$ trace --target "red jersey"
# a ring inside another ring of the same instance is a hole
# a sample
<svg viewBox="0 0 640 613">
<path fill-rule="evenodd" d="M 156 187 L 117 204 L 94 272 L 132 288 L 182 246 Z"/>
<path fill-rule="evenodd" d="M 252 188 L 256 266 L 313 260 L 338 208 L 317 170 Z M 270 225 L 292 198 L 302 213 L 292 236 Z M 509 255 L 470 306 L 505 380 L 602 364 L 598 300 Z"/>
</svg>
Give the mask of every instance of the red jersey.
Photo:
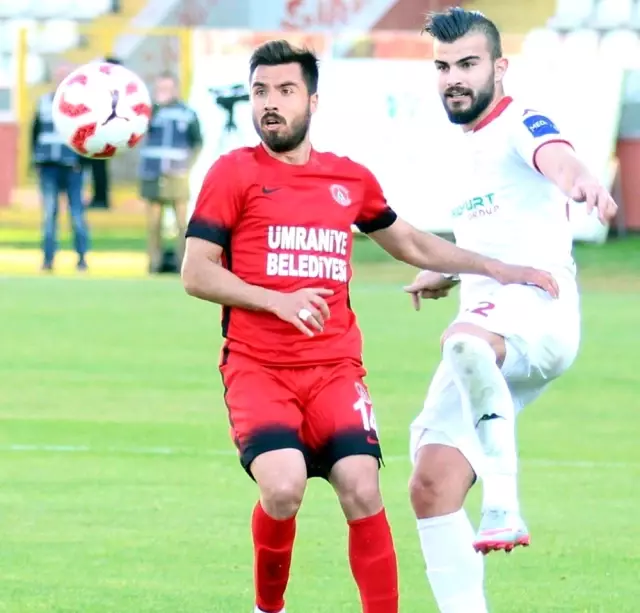
<svg viewBox="0 0 640 613">
<path fill-rule="evenodd" d="M 210 241 L 223 247 L 223 264 L 246 283 L 282 292 L 290 293 L 305 288 L 327 288 L 335 292 L 326 299 L 332 315 L 315 337 L 306 337 L 292 325 L 269 313 L 224 306 L 222 320 L 223 333 L 229 351 L 244 354 L 266 364 L 286 366 L 305 366 L 349 360 L 362 361 L 362 337 L 349 301 L 349 283 L 351 279 L 352 225 L 367 233 L 389 227 L 397 217 L 387 204 L 379 183 L 368 169 L 344 157 L 312 151 L 310 159 L 305 165 L 291 165 L 275 159 L 261 146 L 238 149 L 218 159 L 210 169 L 203 183 L 194 212 L 187 229 L 187 235 Z"/>
</svg>

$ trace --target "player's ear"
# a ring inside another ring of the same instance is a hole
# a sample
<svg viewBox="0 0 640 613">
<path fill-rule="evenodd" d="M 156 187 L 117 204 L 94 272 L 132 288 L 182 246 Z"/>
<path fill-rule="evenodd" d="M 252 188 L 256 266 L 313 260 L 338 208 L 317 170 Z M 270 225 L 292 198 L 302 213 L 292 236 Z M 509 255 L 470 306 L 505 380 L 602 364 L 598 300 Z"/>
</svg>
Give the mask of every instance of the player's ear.
<svg viewBox="0 0 640 613">
<path fill-rule="evenodd" d="M 501 83 L 503 80 L 505 75 L 508 68 L 508 59 L 503 57 L 495 60 L 495 79 L 496 83 Z"/>
<path fill-rule="evenodd" d="M 312 115 L 316 112 L 318 105 L 318 94 L 316 93 L 310 96 L 309 104 L 310 106 L 310 111 Z"/>
</svg>

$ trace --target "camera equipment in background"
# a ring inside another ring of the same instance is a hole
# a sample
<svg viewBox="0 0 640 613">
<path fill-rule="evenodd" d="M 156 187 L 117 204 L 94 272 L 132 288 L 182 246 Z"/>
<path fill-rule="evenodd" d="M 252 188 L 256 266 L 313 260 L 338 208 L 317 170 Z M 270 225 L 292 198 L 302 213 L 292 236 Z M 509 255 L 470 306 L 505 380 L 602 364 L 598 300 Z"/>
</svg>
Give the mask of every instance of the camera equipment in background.
<svg viewBox="0 0 640 613">
<path fill-rule="evenodd" d="M 249 102 L 249 94 L 245 86 L 241 84 L 237 84 L 219 88 L 210 88 L 209 91 L 213 96 L 217 105 L 227 113 L 227 120 L 224 127 L 225 132 L 234 132 L 238 130 L 234 114 L 236 105 L 241 102 Z"/>
</svg>

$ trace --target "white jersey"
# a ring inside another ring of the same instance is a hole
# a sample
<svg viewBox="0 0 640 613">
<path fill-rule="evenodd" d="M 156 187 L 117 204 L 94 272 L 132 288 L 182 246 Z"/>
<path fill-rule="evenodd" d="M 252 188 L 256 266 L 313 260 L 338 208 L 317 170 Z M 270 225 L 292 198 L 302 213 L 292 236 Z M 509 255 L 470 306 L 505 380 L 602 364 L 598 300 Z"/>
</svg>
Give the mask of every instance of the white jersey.
<svg viewBox="0 0 640 613">
<path fill-rule="evenodd" d="M 463 202 L 452 210 L 454 235 L 458 246 L 513 264 L 532 266 L 558 274 L 575 276 L 575 266 L 572 256 L 572 233 L 568 217 L 568 198 L 536 168 L 535 155 L 542 146 L 551 142 L 569 142 L 546 115 L 519 105 L 510 98 L 503 98 L 490 114 L 471 131 L 464 135 L 466 166 L 462 175 Z M 462 275 L 462 302 L 496 281 L 471 275 Z"/>
<path fill-rule="evenodd" d="M 507 351 L 501 371 L 508 385 L 516 414 L 543 393 L 551 381 L 562 375 L 572 364 L 578 352 L 580 339 L 580 312 L 572 250 L 572 234 L 567 216 L 567 198 L 535 168 L 535 154 L 541 146 L 554 141 L 565 141 L 553 122 L 540 112 L 520 107 L 509 98 L 504 98 L 474 131 L 463 135 L 467 146 L 459 154 L 459 158 L 468 153 L 470 168 L 461 167 L 461 187 L 465 192 L 463 203 L 453 209 L 455 240 L 460 246 L 509 263 L 532 266 L 552 272 L 560 284 L 560 298 L 555 301 L 540 289 L 516 284 L 503 286 L 493 279 L 470 275 L 462 275 L 460 311 L 453 322 L 475 325 L 506 339 Z M 487 457 L 475 424 L 460 393 L 453 373 L 446 362 L 442 361 L 431 383 L 423 409 L 411 426 L 410 454 L 414 462 L 421 446 L 432 444 L 453 446 L 461 451 L 478 475 L 482 477 L 487 467 Z"/>
</svg>

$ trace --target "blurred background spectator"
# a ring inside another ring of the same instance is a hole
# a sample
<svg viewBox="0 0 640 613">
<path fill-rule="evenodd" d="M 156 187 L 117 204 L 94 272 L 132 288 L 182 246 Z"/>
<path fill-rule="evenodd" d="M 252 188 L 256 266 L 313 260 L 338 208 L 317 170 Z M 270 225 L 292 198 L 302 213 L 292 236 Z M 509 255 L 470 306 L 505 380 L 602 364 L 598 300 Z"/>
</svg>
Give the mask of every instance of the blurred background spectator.
<svg viewBox="0 0 640 613">
<path fill-rule="evenodd" d="M 88 232 L 82 198 L 83 172 L 81 158 L 71 148 L 66 145 L 56 131 L 52 117 L 52 106 L 55 88 L 38 99 L 36 110 L 32 124 L 32 159 L 37 173 L 41 199 L 43 220 L 42 229 L 43 260 L 42 269 L 48 272 L 53 270 L 54 260 L 58 245 L 58 217 L 61 193 L 66 195 L 74 239 L 74 246 L 78 257 L 76 266 L 79 271 L 87 270 L 86 254 L 88 247 Z M 54 71 L 54 85 L 58 84 L 70 74 L 74 67 L 68 64 L 59 64 Z"/>
<path fill-rule="evenodd" d="M 149 271 L 153 273 L 166 272 L 177 272 L 180 268 L 184 252 L 187 210 L 189 198 L 189 174 L 202 145 L 202 138 L 197 114 L 179 98 L 178 80 L 173 73 L 165 71 L 156 77 L 153 92 L 153 112 L 149 131 L 141 146 L 141 188 L 140 195 L 147 202 Z M 172 207 L 175 217 L 177 237 L 175 249 L 165 250 L 162 243 L 162 226 L 164 207 Z"/>
</svg>

